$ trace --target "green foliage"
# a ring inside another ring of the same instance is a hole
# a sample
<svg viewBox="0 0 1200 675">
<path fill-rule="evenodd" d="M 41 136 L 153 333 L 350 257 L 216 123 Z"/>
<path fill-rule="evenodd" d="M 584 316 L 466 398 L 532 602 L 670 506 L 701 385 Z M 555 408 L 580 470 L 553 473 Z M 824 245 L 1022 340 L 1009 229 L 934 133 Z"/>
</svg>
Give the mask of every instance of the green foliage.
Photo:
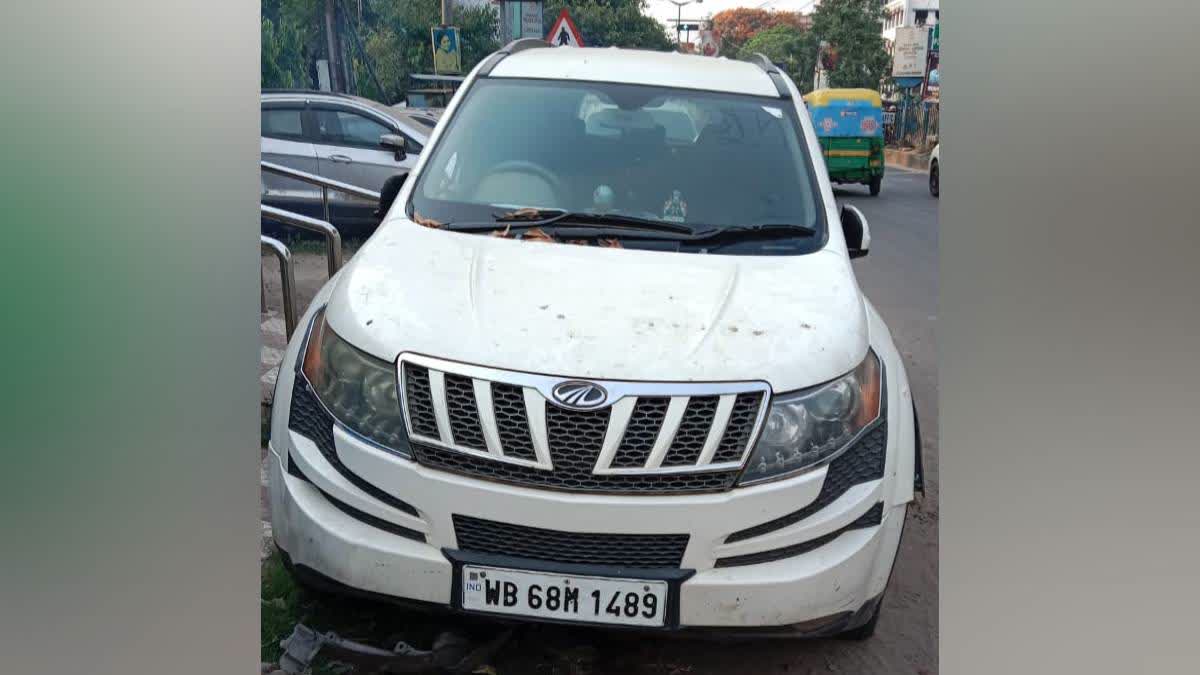
<svg viewBox="0 0 1200 675">
<path fill-rule="evenodd" d="M 889 75 L 890 60 L 881 33 L 884 6 L 876 0 L 823 0 L 814 12 L 812 31 L 818 40 L 827 40 L 837 53 L 837 64 L 829 74 L 829 85 L 834 88 L 859 88 L 878 89 L 882 80 Z"/>
<path fill-rule="evenodd" d="M 791 25 L 779 24 L 755 34 L 745 43 L 737 55 L 739 59 L 746 59 L 757 53 L 761 53 L 783 68 L 804 94 L 812 87 L 812 75 L 815 65 L 818 40 L 811 31 L 802 31 Z"/>
<path fill-rule="evenodd" d="M 281 652 L 279 642 L 290 634 L 295 624 L 303 619 L 303 598 L 301 592 L 293 581 L 276 551 L 264 564 L 261 569 L 260 614 L 260 658 L 265 662 L 272 663 L 277 661 Z"/>
<path fill-rule="evenodd" d="M 663 25 L 653 18 L 644 14 L 645 0 L 546 0 L 543 10 L 544 34 L 548 33 L 563 7 L 568 8 L 572 19 L 582 35 L 585 45 L 591 47 L 603 47 L 612 46 L 663 51 L 671 51 L 674 47 Z"/>
<path fill-rule="evenodd" d="M 798 13 L 772 11 L 758 8 L 736 7 L 719 12 L 712 17 L 712 29 L 721 38 L 722 50 L 730 54 L 738 54 L 744 45 L 752 38 L 759 33 L 779 25 L 787 25 L 798 31 L 804 31 L 805 25 L 803 19 Z"/>
<path fill-rule="evenodd" d="M 305 55 L 306 41 L 305 32 L 295 20 L 284 18 L 278 25 L 268 18 L 263 18 L 261 33 L 261 87 L 266 88 L 294 88 L 311 86 Z"/>
<path fill-rule="evenodd" d="M 434 73 L 433 67 L 430 28 L 440 23 L 440 0 L 405 0 L 401 2 L 373 2 L 371 16 L 365 17 L 364 26 L 358 28 L 367 54 L 385 92 L 376 92 L 373 85 L 359 89 L 366 95 L 390 103 L 400 100 L 409 85 L 409 75 L 415 73 Z M 489 6 L 477 7 L 455 7 L 451 22 L 460 29 L 462 65 L 464 74 L 486 56 L 498 48 L 496 14 Z"/>
<path fill-rule="evenodd" d="M 358 21 L 356 6 L 347 0 L 340 0 L 341 9 L 346 10 L 367 56 L 359 51 L 349 31 L 344 29 L 340 35 L 350 57 L 354 80 L 358 93 L 388 103 L 401 101 L 410 84 L 410 73 L 433 73 L 430 28 L 440 24 L 440 0 L 364 0 L 362 21 Z M 326 57 L 324 0 L 262 0 L 262 87 L 310 87 L 315 85 L 311 75 L 313 62 Z M 490 6 L 477 7 L 455 7 L 451 23 L 460 28 L 463 74 L 480 60 L 498 48 L 496 14 Z M 366 67 L 368 60 L 383 90 L 377 88 Z"/>
</svg>

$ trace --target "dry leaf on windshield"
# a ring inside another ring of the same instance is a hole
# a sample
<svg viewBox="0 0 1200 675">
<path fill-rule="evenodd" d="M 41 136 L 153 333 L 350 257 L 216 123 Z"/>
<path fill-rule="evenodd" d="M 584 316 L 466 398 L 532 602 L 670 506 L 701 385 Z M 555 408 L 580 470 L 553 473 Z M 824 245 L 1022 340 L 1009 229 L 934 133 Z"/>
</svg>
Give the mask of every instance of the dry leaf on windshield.
<svg viewBox="0 0 1200 675">
<path fill-rule="evenodd" d="M 542 211 L 536 208 L 526 207 L 503 214 L 502 218 L 516 220 L 540 220 L 543 216 Z"/>
<path fill-rule="evenodd" d="M 441 229 L 445 224 L 431 218 L 426 218 L 414 211 L 413 217 L 413 221 L 422 226 L 434 229 Z"/>
<path fill-rule="evenodd" d="M 544 242 L 556 242 L 556 240 L 550 235 L 540 228 L 532 228 L 524 233 L 521 240 Z"/>
<path fill-rule="evenodd" d="M 511 225 L 507 225 L 504 230 L 494 230 L 491 234 L 491 236 L 501 238 L 509 238 L 511 239 L 515 237 L 511 231 Z"/>
<path fill-rule="evenodd" d="M 599 239 L 598 242 L 599 246 L 603 248 L 615 248 L 620 249 L 624 247 L 619 240 L 615 238 L 608 238 L 606 239 Z"/>
</svg>

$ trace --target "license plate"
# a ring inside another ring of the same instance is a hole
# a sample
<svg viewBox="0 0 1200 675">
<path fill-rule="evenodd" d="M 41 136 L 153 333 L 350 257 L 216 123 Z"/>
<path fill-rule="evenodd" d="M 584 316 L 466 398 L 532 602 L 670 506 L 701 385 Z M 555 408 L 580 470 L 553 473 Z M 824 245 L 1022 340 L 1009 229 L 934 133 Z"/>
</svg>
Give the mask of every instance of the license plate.
<svg viewBox="0 0 1200 675">
<path fill-rule="evenodd" d="M 462 567 L 462 607 L 467 610 L 571 621 L 642 626 L 664 626 L 668 595 L 668 583 L 660 580 L 634 580 L 544 573 L 469 565 Z"/>
</svg>

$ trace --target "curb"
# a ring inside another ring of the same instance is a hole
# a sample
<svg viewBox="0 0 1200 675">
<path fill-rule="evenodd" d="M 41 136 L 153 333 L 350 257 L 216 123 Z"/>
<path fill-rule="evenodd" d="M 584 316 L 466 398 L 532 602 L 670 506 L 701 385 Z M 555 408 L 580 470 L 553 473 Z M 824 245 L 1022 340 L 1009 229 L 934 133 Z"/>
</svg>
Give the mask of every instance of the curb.
<svg viewBox="0 0 1200 675">
<path fill-rule="evenodd" d="M 889 148 L 885 148 L 884 152 L 885 156 L 885 165 L 927 172 L 929 169 L 929 156 L 910 151 Z"/>
</svg>

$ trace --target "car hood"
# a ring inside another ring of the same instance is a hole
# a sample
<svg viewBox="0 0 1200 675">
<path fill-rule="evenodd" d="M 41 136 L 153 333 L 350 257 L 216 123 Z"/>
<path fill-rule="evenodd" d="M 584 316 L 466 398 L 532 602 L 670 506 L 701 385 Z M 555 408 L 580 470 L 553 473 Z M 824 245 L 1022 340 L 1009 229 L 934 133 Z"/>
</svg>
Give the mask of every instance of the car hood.
<svg viewBox="0 0 1200 675">
<path fill-rule="evenodd" d="M 328 323 L 339 335 L 364 351 L 390 361 L 411 352 L 505 369 L 581 378 L 672 381 L 766 380 L 776 392 L 797 389 L 832 379 L 854 368 L 866 353 L 868 338 L 864 304 L 847 258 L 829 250 L 800 256 L 727 256 L 629 250 L 522 241 L 423 228 L 403 219 L 388 222 L 360 250 L 339 275 L 327 308 Z"/>
</svg>

